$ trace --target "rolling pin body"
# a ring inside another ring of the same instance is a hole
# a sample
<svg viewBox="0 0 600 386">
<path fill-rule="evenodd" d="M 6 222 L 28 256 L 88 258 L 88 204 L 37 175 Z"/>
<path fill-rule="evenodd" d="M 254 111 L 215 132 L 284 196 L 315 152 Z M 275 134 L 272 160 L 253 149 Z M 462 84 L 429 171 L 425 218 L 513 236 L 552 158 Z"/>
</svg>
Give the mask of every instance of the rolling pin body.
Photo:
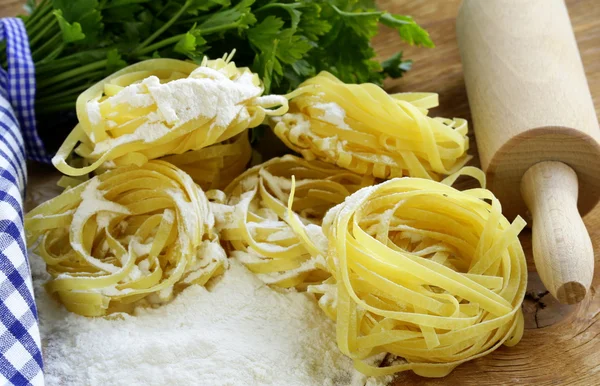
<svg viewBox="0 0 600 386">
<path fill-rule="evenodd" d="M 600 131 L 591 96 L 565 4 L 562 0 L 464 0 L 457 20 L 457 33 L 476 138 L 482 167 L 488 175 L 489 187 L 503 203 L 504 211 L 510 219 L 518 214 L 526 215 L 529 209 L 533 222 L 534 255 L 539 274 L 549 291 L 563 303 L 573 303 L 581 300 L 590 286 L 593 273 L 593 249 L 577 208 L 582 215 L 593 208 L 600 197 Z"/>
</svg>

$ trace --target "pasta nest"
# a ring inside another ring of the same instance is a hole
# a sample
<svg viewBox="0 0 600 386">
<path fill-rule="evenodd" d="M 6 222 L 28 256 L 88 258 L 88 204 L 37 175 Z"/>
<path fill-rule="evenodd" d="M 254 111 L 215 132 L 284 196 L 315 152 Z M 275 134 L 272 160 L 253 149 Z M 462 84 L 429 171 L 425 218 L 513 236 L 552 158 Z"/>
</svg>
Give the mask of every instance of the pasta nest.
<svg viewBox="0 0 600 386">
<path fill-rule="evenodd" d="M 428 116 L 428 109 L 438 105 L 438 95 L 431 93 L 402 93 L 389 95 L 375 84 L 345 84 L 327 72 L 322 72 L 316 76 L 306 81 L 293 93 L 289 113 L 270 120 L 274 133 L 290 148 L 309 160 L 317 159 L 334 164 L 362 175 L 370 175 L 383 179 L 406 176 L 440 180 L 442 175 L 452 174 L 464 166 L 469 159 L 467 152 L 469 145 L 467 121 L 463 119 L 432 118 Z"/>
<path fill-rule="evenodd" d="M 320 227 L 324 215 L 332 207 L 360 188 L 374 183 L 372 178 L 360 176 L 329 164 L 317 161 L 307 161 L 291 155 L 279 158 L 275 158 L 248 170 L 233 181 L 225 190 L 223 195 L 213 205 L 221 238 L 226 244 L 226 248 L 250 270 L 258 275 L 265 283 L 285 288 L 292 287 L 302 290 L 310 283 L 319 283 L 329 276 L 324 266 L 323 256 L 318 256 L 316 244 L 327 245 Z M 304 232 L 312 238 L 312 243 L 308 244 L 292 229 L 290 223 L 300 223 Z M 290 197 L 293 175 L 296 182 L 295 196 Z M 287 214 L 289 204 L 291 216 Z"/>
<path fill-rule="evenodd" d="M 459 191 L 449 186 L 460 174 L 469 174 L 484 180 L 483 172 L 474 168 L 466 168 L 443 182 L 410 178 L 395 179 L 357 191 L 327 214 L 322 225 L 328 240 L 327 265 L 332 276 L 322 284 L 310 286 L 307 290 L 320 296 L 319 305 L 336 323 L 337 343 L 342 352 L 354 359 L 356 368 L 367 375 L 379 376 L 409 370 L 426 377 L 443 377 L 461 363 L 486 355 L 501 345 L 512 346 L 520 340 L 523 332 L 523 318 L 520 306 L 525 295 L 527 276 L 526 260 L 517 235 L 526 224 L 519 216 L 512 224 L 501 214 L 501 205 L 490 191 L 481 188 Z M 364 359 L 382 352 L 391 353 L 400 359 L 388 367 L 371 367 Z"/>
<path fill-rule="evenodd" d="M 138 63 L 119 71 L 93 86 L 80 95 L 76 104 L 79 123 L 66 139 L 53 159 L 53 163 L 57 169 L 69 176 L 81 176 L 94 171 L 132 164 L 141 165 L 149 160 L 173 154 L 182 154 L 190 150 L 199 150 L 228 140 L 262 123 L 266 116 L 281 115 L 288 110 L 288 102 L 285 97 L 272 95 L 262 96 L 263 86 L 257 75 L 246 68 L 237 68 L 229 56 L 215 60 L 204 59 L 200 66 L 193 63 L 169 59 L 153 59 Z M 73 152 L 84 160 L 81 165 L 66 163 Z"/>
<path fill-rule="evenodd" d="M 151 161 L 140 167 L 132 166 L 120 167 L 95 177 L 46 202 L 26 215 L 25 226 L 29 245 L 37 243 L 36 251 L 46 262 L 48 272 L 52 278 L 46 285 L 48 291 L 56 295 L 68 310 L 86 316 L 100 316 L 120 311 L 131 312 L 136 305 L 161 303 L 170 300 L 173 295 L 188 285 L 196 283 L 202 285 L 212 277 L 223 272 L 228 260 L 214 232 L 214 218 L 205 195 L 184 172 L 164 161 Z"/>
</svg>

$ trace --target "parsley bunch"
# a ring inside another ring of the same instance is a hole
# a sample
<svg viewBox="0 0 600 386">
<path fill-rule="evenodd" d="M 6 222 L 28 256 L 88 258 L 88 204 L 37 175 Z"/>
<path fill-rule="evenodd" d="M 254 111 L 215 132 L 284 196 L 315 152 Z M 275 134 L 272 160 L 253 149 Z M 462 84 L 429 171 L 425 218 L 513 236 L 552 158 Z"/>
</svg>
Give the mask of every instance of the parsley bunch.
<svg viewBox="0 0 600 386">
<path fill-rule="evenodd" d="M 307 78 L 327 69 L 345 82 L 381 82 L 386 76 L 399 77 L 411 67 L 411 61 L 402 59 L 402 51 L 381 63 L 375 60 L 375 52 L 370 43 L 380 24 L 396 29 L 401 39 L 412 45 L 433 46 L 428 34 L 411 17 L 379 11 L 372 0 L 78 0 L 42 0 L 37 4 L 29 0 L 30 15 L 24 19 L 36 68 L 36 115 L 42 124 L 41 135 L 45 138 L 44 122 L 56 122 L 57 113 L 74 110 L 76 98 L 82 91 L 116 70 L 141 60 L 159 57 L 188 58 L 198 62 L 206 55 L 214 59 L 236 48 L 235 64 L 251 67 L 263 80 L 267 93 L 286 93 Z M 0 47 L 0 65 L 6 66 L 5 50 Z M 53 134 L 53 138 L 62 141 L 65 136 Z"/>
</svg>

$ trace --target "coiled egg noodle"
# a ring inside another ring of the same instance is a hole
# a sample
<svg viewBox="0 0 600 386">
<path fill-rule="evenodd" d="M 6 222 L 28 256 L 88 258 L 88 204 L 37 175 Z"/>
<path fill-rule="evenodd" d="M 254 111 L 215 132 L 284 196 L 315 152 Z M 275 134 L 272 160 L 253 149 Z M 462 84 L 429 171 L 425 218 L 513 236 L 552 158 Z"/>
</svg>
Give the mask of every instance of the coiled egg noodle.
<svg viewBox="0 0 600 386">
<path fill-rule="evenodd" d="M 276 135 L 289 147 L 309 160 L 317 159 L 332 163 L 362 175 L 368 174 L 383 179 L 406 176 L 440 180 L 441 176 L 452 174 L 465 165 L 469 158 L 467 152 L 469 145 L 467 121 L 463 119 L 432 118 L 428 116 L 428 109 L 438 105 L 438 95 L 431 93 L 402 93 L 390 95 L 374 84 L 345 84 L 329 73 L 323 72 L 299 85 L 300 92 L 290 101 L 290 110 L 285 116 L 272 118 L 270 122 Z"/>
<path fill-rule="evenodd" d="M 315 243 L 327 244 L 320 227 L 323 216 L 329 209 L 360 188 L 373 184 L 373 178 L 363 177 L 329 164 L 317 161 L 309 161 L 290 155 L 279 158 L 275 158 L 248 170 L 233 181 L 225 190 L 219 204 L 215 204 L 214 210 L 221 239 L 227 243 L 227 248 L 232 256 L 237 258 L 250 270 L 257 274 L 265 283 L 286 288 L 293 287 L 302 290 L 310 283 L 319 283 L 329 276 L 324 266 L 324 259 L 300 239 L 290 227 L 287 211 L 288 200 L 290 196 L 292 175 L 296 178 L 296 195 L 290 204 L 296 219 L 301 222 Z"/>
<path fill-rule="evenodd" d="M 502 215 L 500 203 L 491 192 L 483 188 L 459 191 L 450 186 L 459 175 L 466 174 L 478 178 L 484 186 L 485 176 L 481 170 L 468 167 L 440 182 L 414 178 L 398 178 L 360 189 L 327 213 L 321 225 L 329 243 L 326 249 L 327 266 L 332 276 L 322 284 L 309 286 L 308 291 L 317 294 L 320 306 L 336 323 L 337 343 L 342 352 L 352 358 L 358 370 L 372 377 L 410 370 L 424 377 L 441 377 L 447 375 L 459 364 L 485 355 L 502 345 L 512 346 L 520 340 L 523 330 L 522 302 L 525 294 L 527 275 L 526 262 L 518 236 L 526 222 L 518 216 L 512 224 Z M 378 353 L 391 353 L 399 359 L 388 367 L 373 367 L 364 360 Z M 297 221 L 293 229 L 308 243 L 312 242 Z"/>
<path fill-rule="evenodd" d="M 205 191 L 213 189 L 223 189 L 237 177 L 245 171 L 252 157 L 252 149 L 249 138 L 248 133 L 245 131 L 236 136 L 220 143 L 198 150 L 189 151 L 182 154 L 172 155 L 161 158 L 163 160 L 173 164 L 191 176 L 194 181 Z"/>
<path fill-rule="evenodd" d="M 27 214 L 25 224 L 29 245 L 37 244 L 36 251 L 43 259 L 52 278 L 46 285 L 47 290 L 58 297 L 68 310 L 84 316 L 100 316 L 119 311 L 131 312 L 136 305 L 161 303 L 170 300 L 173 295 L 190 284 L 203 284 L 223 271 L 227 263 L 227 258 L 214 231 L 214 216 L 210 210 L 207 198 L 187 174 L 167 162 L 155 160 L 138 167 L 134 165 L 120 167 L 102 174 L 69 189 L 53 199 L 42 204 Z"/>
<path fill-rule="evenodd" d="M 79 96 L 76 106 L 79 123 L 66 139 L 53 159 L 53 164 L 63 173 L 70 176 L 81 176 L 94 171 L 100 167 L 109 168 L 132 164 L 141 165 L 149 160 L 173 154 L 182 154 L 190 150 L 199 150 L 230 139 L 262 123 L 266 116 L 281 115 L 288 110 L 287 97 L 273 95 L 261 96 L 264 89 L 259 77 L 247 68 L 238 68 L 231 60 L 232 54 L 221 59 L 213 60 L 204 59 L 200 66 L 193 63 L 169 59 L 151 59 L 124 68 L 88 89 Z M 84 159 L 86 165 L 81 167 L 66 163 L 73 153 Z"/>
</svg>

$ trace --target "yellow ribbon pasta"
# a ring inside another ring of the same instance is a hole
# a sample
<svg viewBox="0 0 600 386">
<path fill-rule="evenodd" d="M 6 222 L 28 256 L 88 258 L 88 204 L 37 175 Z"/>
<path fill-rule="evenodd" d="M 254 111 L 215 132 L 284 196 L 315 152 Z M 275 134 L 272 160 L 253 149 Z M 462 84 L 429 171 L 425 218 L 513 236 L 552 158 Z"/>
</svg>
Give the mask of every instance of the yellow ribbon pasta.
<svg viewBox="0 0 600 386">
<path fill-rule="evenodd" d="M 171 299 L 174 293 L 191 284 L 204 284 L 212 277 L 223 272 L 228 260 L 214 231 L 214 216 L 210 210 L 207 198 L 188 175 L 167 162 L 154 160 L 139 167 L 133 165 L 114 169 L 71 188 L 27 214 L 25 224 L 29 244 L 38 243 L 36 251 L 44 260 L 52 279 L 45 285 L 48 291 L 55 294 L 68 310 L 86 316 L 100 316 L 119 311 L 130 312 L 136 305 L 162 303 Z"/>
<path fill-rule="evenodd" d="M 373 183 L 373 178 L 362 177 L 329 164 L 316 161 L 307 161 L 291 155 L 275 158 L 248 170 L 232 182 L 225 190 L 225 197 L 220 198 L 221 204 L 214 203 L 221 240 L 227 241 L 232 256 L 236 257 L 267 284 L 288 288 L 305 289 L 307 284 L 322 282 L 328 275 L 325 269 L 323 256 L 317 256 L 318 244 L 326 245 L 326 240 L 321 231 L 320 225 L 323 217 L 330 208 L 341 202 L 349 195 L 358 189 Z M 311 244 L 305 243 L 291 228 L 290 223 L 301 222 L 304 231 L 313 239 Z M 296 213 L 290 218 L 287 214 L 287 206 L 290 195 L 292 174 L 296 179 L 296 194 L 290 204 Z"/>
<path fill-rule="evenodd" d="M 59 171 L 70 176 L 81 176 L 94 171 L 100 167 L 109 168 L 133 164 L 140 166 L 149 160 L 173 154 L 181 154 L 191 150 L 199 150 L 235 137 L 260 124 L 270 115 L 281 115 L 288 110 L 288 102 L 285 97 L 272 95 L 261 96 L 264 89 L 258 77 L 247 68 L 237 68 L 228 55 L 222 59 L 212 60 L 204 59 L 201 65 L 170 59 L 153 59 L 135 64 L 117 72 L 82 93 L 79 97 L 76 104 L 79 123 L 66 139 L 53 159 L 53 163 Z M 83 158 L 87 166 L 75 167 L 66 163 L 73 152 Z"/>
<path fill-rule="evenodd" d="M 523 332 L 523 319 L 521 307 L 525 292 L 527 277 L 526 261 L 517 235 L 526 224 L 519 216 L 511 225 L 501 213 L 500 203 L 489 190 L 481 188 L 459 191 L 449 186 L 459 174 L 469 174 L 484 181 L 483 171 L 473 168 L 466 168 L 441 183 L 425 179 L 399 178 L 359 190 L 329 212 L 323 221 L 323 230 L 328 239 L 327 264 L 332 276 L 322 284 L 309 286 L 308 291 L 317 294 L 321 308 L 336 322 L 337 344 L 343 353 L 354 359 L 356 368 L 367 375 L 378 376 L 409 370 L 426 377 L 441 377 L 447 375 L 459 364 L 485 355 L 502 345 L 512 346 L 520 340 Z M 382 351 L 398 356 L 400 362 L 387 367 L 372 367 L 363 360 Z"/>
<path fill-rule="evenodd" d="M 402 93 L 389 95 L 381 88 L 373 84 L 345 84 L 327 72 L 323 72 L 301 84 L 290 104 L 290 112 L 281 117 L 271 118 L 271 125 L 276 135 L 289 147 L 309 160 L 317 159 L 332 163 L 362 175 L 368 174 L 383 179 L 406 176 L 439 180 L 441 175 L 449 175 L 461 168 L 468 160 L 467 152 L 469 145 L 466 119 L 429 118 L 427 109 L 438 106 L 437 94 L 427 93 Z"/>
<path fill-rule="evenodd" d="M 182 154 L 167 156 L 160 159 L 171 163 L 190 175 L 195 182 L 204 190 L 219 189 L 223 189 L 237 177 L 245 171 L 252 157 L 252 148 L 249 139 L 248 133 L 245 131 L 233 138 L 220 143 L 199 150 L 189 151 Z"/>
</svg>

